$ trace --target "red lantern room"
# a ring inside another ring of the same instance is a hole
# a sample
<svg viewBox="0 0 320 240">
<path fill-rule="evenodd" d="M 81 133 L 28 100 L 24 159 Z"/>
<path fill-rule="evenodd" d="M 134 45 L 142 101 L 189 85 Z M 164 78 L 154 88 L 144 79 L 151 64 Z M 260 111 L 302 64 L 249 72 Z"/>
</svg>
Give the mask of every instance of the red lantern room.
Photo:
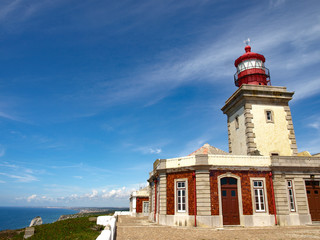
<svg viewBox="0 0 320 240">
<path fill-rule="evenodd" d="M 271 82 L 270 81 L 270 76 L 269 69 L 265 68 L 264 64 L 265 60 L 265 58 L 263 55 L 252 52 L 251 53 L 251 48 L 248 44 L 245 48 L 246 53 L 245 53 L 237 59 L 236 58 L 235 65 L 236 69 L 237 67 L 237 71 L 234 76 L 235 85 L 240 88 L 242 84 L 261 85 L 266 85 Z"/>
</svg>

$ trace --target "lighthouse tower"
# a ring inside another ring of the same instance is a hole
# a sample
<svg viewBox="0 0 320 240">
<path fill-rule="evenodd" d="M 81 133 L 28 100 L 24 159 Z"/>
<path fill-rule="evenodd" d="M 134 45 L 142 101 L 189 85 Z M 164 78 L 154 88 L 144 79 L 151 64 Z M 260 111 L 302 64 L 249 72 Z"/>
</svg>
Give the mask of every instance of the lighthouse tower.
<svg viewBox="0 0 320 240">
<path fill-rule="evenodd" d="M 289 102 L 292 98 L 294 92 L 288 92 L 285 87 L 281 87 L 271 86 L 269 69 L 265 68 L 265 57 L 257 53 L 251 52 L 251 47 L 247 44 L 244 54 L 234 61 L 237 71 L 234 76 L 234 80 L 235 84 L 238 88 L 226 102 L 222 110 L 228 116 L 228 130 L 229 152 L 236 155 L 269 155 L 292 156 L 297 154 L 297 149 Z"/>
</svg>

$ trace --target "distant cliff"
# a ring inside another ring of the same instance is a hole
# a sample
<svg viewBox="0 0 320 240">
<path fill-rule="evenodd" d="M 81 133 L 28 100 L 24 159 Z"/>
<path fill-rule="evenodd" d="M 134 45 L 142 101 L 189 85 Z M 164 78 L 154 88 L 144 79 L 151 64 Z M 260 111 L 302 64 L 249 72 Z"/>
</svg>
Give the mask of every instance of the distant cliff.
<svg viewBox="0 0 320 240">
<path fill-rule="evenodd" d="M 113 215 L 115 211 L 127 211 L 130 209 L 126 208 L 73 208 L 71 209 L 80 211 L 79 213 L 66 215 L 61 215 L 58 221 L 69 219 L 77 218 L 82 217 L 97 215 Z"/>
<path fill-rule="evenodd" d="M 38 217 L 33 218 L 30 223 L 29 227 L 31 227 L 41 225 L 43 224 L 42 218 L 40 216 L 36 216 Z"/>
</svg>

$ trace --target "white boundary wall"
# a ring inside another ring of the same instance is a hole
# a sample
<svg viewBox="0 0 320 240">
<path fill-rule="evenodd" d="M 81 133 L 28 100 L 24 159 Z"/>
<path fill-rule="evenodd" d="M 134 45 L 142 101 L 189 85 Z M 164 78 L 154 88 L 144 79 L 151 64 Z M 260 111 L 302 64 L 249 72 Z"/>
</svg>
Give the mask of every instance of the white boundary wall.
<svg viewBox="0 0 320 240">
<path fill-rule="evenodd" d="M 97 225 L 100 225 L 105 226 L 105 230 L 103 230 L 96 240 L 116 240 L 116 226 L 117 216 L 120 215 L 132 215 L 132 213 L 128 211 L 116 211 L 113 216 L 99 216 L 97 219 Z"/>
</svg>

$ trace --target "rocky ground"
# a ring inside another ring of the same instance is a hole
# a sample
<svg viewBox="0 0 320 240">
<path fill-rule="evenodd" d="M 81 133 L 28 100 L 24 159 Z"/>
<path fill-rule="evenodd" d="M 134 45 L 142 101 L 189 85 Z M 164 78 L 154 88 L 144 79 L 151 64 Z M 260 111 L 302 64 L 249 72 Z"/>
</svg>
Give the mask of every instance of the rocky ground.
<svg viewBox="0 0 320 240">
<path fill-rule="evenodd" d="M 163 226 L 152 223 L 149 222 L 146 217 L 141 218 L 137 218 L 126 216 L 119 216 L 117 226 L 117 240 L 161 240 L 169 239 L 172 240 L 212 240 L 239 239 L 270 240 L 281 239 L 285 240 L 294 239 L 320 239 L 320 225 L 292 227 L 280 227 L 276 226 L 272 227 L 257 227 L 253 228 L 233 227 L 226 227 L 222 229 L 197 228 L 189 227 L 175 227 Z"/>
</svg>

